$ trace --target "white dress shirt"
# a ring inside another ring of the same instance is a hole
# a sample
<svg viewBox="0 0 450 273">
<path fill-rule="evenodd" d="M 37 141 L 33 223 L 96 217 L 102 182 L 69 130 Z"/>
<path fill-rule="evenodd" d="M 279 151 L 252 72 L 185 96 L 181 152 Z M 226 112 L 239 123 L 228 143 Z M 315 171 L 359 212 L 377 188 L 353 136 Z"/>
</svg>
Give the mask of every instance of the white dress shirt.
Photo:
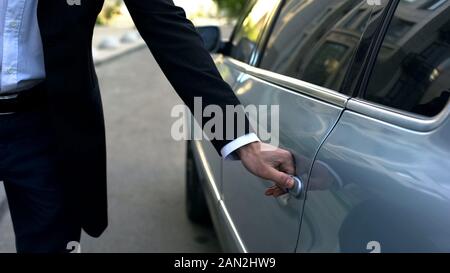
<svg viewBox="0 0 450 273">
<path fill-rule="evenodd" d="M 30 88 L 45 78 L 45 73 L 43 51 L 42 44 L 37 19 L 37 8 L 38 0 L 0 0 L 0 83 L 0 95 L 12 93 L 16 93 L 21 90 Z"/>
<path fill-rule="evenodd" d="M 30 88 L 45 79 L 45 71 L 43 49 L 37 18 L 37 10 L 38 0 L 0 0 L 0 96 L 17 93 L 23 90 Z M 221 149 L 221 153 L 224 158 L 233 159 L 232 153 L 239 148 L 245 145 L 259 140 L 256 134 L 252 133 L 238 138 L 225 146 Z"/>
<path fill-rule="evenodd" d="M 221 149 L 221 154 L 223 158 L 231 160 L 234 160 L 239 159 L 232 153 L 241 147 L 247 145 L 247 144 L 260 141 L 256 134 L 255 133 L 251 133 L 246 135 L 245 135 L 238 138 L 232 141 L 226 145 Z"/>
</svg>

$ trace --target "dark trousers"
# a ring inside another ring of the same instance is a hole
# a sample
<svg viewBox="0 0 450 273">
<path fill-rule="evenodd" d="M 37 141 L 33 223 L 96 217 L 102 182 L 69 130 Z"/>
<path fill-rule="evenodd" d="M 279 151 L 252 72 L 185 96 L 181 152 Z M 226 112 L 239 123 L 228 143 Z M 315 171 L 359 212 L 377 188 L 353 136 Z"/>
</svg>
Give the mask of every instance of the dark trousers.
<svg viewBox="0 0 450 273">
<path fill-rule="evenodd" d="M 79 222 L 74 218 L 70 208 L 72 204 L 67 204 L 62 183 L 64 178 L 58 173 L 54 155 L 55 148 L 54 143 L 51 139 L 50 119 L 46 110 L 32 110 L 34 111 L 4 115 L 0 115 L 0 181 L 4 181 L 4 185 L 12 218 L 16 241 L 16 248 L 18 253 L 43 252 L 66 252 L 68 243 L 74 241 L 79 242 L 81 230 Z"/>
</svg>

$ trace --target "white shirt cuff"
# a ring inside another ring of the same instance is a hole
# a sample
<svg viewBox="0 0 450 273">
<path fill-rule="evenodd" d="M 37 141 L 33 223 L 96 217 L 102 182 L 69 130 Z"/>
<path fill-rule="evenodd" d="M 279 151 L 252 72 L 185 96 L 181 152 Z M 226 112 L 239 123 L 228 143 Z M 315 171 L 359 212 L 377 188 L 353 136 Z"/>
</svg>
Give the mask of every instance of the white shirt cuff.
<svg viewBox="0 0 450 273">
<path fill-rule="evenodd" d="M 221 154 L 224 159 L 229 160 L 235 160 L 239 159 L 232 153 L 241 147 L 254 142 L 258 142 L 260 141 L 256 134 L 255 133 L 251 133 L 243 136 L 239 137 L 226 145 L 221 149 Z"/>
</svg>

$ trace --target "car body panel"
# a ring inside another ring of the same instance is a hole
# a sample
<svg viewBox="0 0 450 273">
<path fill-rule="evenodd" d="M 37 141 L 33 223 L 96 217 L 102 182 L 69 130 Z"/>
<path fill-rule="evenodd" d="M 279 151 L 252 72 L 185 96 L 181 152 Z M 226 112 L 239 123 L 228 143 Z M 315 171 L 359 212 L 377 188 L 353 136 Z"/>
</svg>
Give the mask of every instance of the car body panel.
<svg viewBox="0 0 450 273">
<path fill-rule="evenodd" d="M 245 169 L 240 161 L 223 160 L 222 176 L 223 200 L 247 252 L 265 252 L 269 251 L 282 252 L 294 252 L 297 244 L 303 200 L 286 196 L 277 199 L 264 196 L 264 190 L 273 183 L 261 179 L 251 174 Z M 245 106 L 250 105 L 261 105 L 271 107 L 275 105 L 279 105 L 279 138 L 280 146 L 291 151 L 295 157 L 297 164 L 297 176 L 305 180 L 308 178 L 312 162 L 322 142 L 334 126 L 343 110 L 343 106 L 338 106 L 274 84 L 261 77 L 257 77 L 246 71 L 246 65 L 241 65 L 242 74 L 238 76 L 238 81 L 234 90 L 241 103 Z M 309 84 L 299 81 L 296 89 L 302 89 L 301 85 L 305 85 L 304 89 L 306 94 Z M 238 63 L 225 61 L 231 66 L 238 66 Z M 271 118 L 268 117 L 269 128 Z"/>
<path fill-rule="evenodd" d="M 191 130 L 191 137 L 195 140 L 190 142 L 197 163 L 196 165 L 205 194 L 212 220 L 219 236 L 219 240 L 223 249 L 230 252 L 244 252 L 241 247 L 230 222 L 227 218 L 227 213 L 221 201 L 222 197 L 222 190 L 221 186 L 222 174 L 222 157 L 216 150 L 209 140 L 199 137 L 195 138 Z M 231 87 L 235 86 L 237 78 L 240 73 L 234 66 L 225 65 L 221 54 L 214 54 L 213 58 L 218 69 L 222 77 Z M 194 119 L 191 115 L 191 122 L 194 123 Z"/>
<path fill-rule="evenodd" d="M 221 177 L 221 162 L 222 158 L 220 154 L 216 150 L 209 140 L 205 139 L 202 135 L 193 135 L 193 137 L 202 147 L 203 152 L 212 170 L 213 180 L 215 181 L 217 189 L 220 193 L 221 189 L 221 183 L 220 185 Z M 233 67 L 229 66 L 223 64 L 223 60 L 220 55 L 213 56 L 216 65 L 222 77 L 231 87 L 235 86 L 237 78 L 240 72 Z M 200 127 L 198 127 L 197 133 L 201 133 Z"/>
<path fill-rule="evenodd" d="M 309 182 L 298 248 L 298 252 L 368 252 L 372 250 L 371 245 L 375 242 L 381 252 L 429 252 L 450 251 L 450 218 L 446 216 L 450 210 L 450 140 L 450 120 L 448 116 L 441 126 L 429 131 L 416 131 L 372 118 L 347 109 L 335 128 L 322 147 L 315 162 Z"/>
</svg>

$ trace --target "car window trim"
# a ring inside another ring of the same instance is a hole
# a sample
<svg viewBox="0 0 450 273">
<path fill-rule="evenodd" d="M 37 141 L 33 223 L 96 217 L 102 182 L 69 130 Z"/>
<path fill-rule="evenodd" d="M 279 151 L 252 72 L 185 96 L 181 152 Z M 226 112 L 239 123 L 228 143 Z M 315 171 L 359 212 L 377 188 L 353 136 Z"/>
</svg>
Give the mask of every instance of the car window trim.
<svg viewBox="0 0 450 273">
<path fill-rule="evenodd" d="M 257 67 L 259 67 L 266 48 L 270 37 L 273 31 L 282 9 L 286 2 L 286 0 L 279 0 L 277 5 L 272 11 L 265 25 L 262 33 L 260 39 L 259 39 L 257 48 L 252 57 L 252 62 L 251 60 L 250 65 Z"/>
<path fill-rule="evenodd" d="M 347 102 L 346 109 L 351 111 L 392 125 L 419 132 L 429 132 L 441 126 L 447 119 L 450 113 L 450 99 L 447 103 L 443 110 L 437 115 L 433 117 L 428 117 L 397 109 L 372 102 L 358 98 L 352 98 Z"/>
<path fill-rule="evenodd" d="M 233 29 L 232 33 L 229 39 L 230 47 L 234 46 L 232 45 L 233 42 L 239 29 L 241 29 L 244 21 L 248 14 L 251 10 L 254 5 L 257 1 L 258 0 L 253 0 L 248 3 L 247 3 L 244 8 L 237 20 L 236 25 Z"/>
<path fill-rule="evenodd" d="M 278 0 L 277 5 L 270 10 L 270 14 L 265 23 L 261 32 L 261 34 L 256 42 L 256 48 L 252 52 L 250 56 L 249 65 L 255 66 L 259 63 L 264 50 L 265 41 L 269 36 L 273 28 L 274 21 L 285 1 L 286 0 Z M 252 8 L 261 0 L 253 0 L 248 3 L 245 8 L 238 20 L 236 25 L 234 28 L 229 40 L 227 49 L 222 53 L 227 56 L 232 57 L 230 56 L 232 49 L 234 40 L 236 35 L 241 28 L 243 23 L 248 15 L 252 10 Z"/>
<path fill-rule="evenodd" d="M 355 52 L 340 88 L 339 92 L 353 97 L 357 97 L 359 93 L 360 87 L 365 74 L 370 57 L 379 34 L 387 16 L 388 16 L 389 9 L 391 2 L 382 3 L 382 10 L 379 21 L 370 22 L 370 20 L 359 41 Z M 371 11 L 371 16 L 375 13 L 375 5 Z M 371 24 L 376 26 L 372 28 Z"/>
<path fill-rule="evenodd" d="M 242 62 L 233 58 L 221 55 L 219 58 L 223 58 L 221 61 L 230 65 L 242 72 L 273 84 L 287 89 L 294 92 L 308 96 L 331 104 L 342 108 L 346 108 L 347 101 L 351 98 L 348 96 L 340 93 L 336 91 L 304 81 L 259 68 Z"/>
<path fill-rule="evenodd" d="M 387 32 L 397 9 L 400 0 L 393 0 L 387 8 L 387 15 L 383 18 L 383 22 L 381 23 L 381 27 L 376 36 L 374 44 L 374 48 L 371 50 L 368 61 L 365 65 L 365 69 L 361 79 L 359 87 L 357 90 L 357 97 L 363 99 L 365 95 L 373 71 L 379 54 L 386 36 Z"/>
</svg>

